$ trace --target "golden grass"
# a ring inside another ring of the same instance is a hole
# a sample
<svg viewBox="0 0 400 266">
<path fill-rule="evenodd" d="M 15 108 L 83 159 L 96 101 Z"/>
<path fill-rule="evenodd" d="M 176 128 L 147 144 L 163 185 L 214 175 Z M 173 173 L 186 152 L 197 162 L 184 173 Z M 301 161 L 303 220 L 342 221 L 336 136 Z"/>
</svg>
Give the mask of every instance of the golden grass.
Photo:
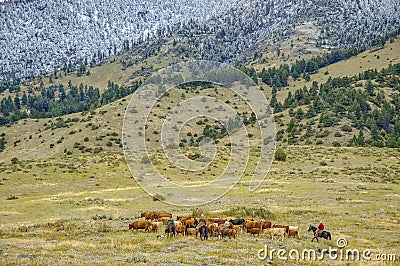
<svg viewBox="0 0 400 266">
<path fill-rule="evenodd" d="M 400 171 L 400 151 L 395 149 L 351 148 L 330 148 L 307 146 L 287 146 L 288 159 L 287 163 L 274 163 L 271 171 L 261 187 L 253 193 L 247 190 L 248 177 L 244 177 L 235 188 L 219 200 L 200 207 L 208 215 L 221 215 L 221 211 L 238 206 L 268 208 L 274 215 L 273 223 L 300 226 L 300 240 L 289 239 L 272 241 L 264 235 L 253 237 L 245 233 L 239 235 L 237 239 L 219 241 L 213 238 L 204 243 L 194 237 L 178 237 L 174 239 L 157 239 L 156 235 L 163 234 L 163 227 L 158 233 L 130 232 L 127 225 L 146 210 L 169 211 L 175 215 L 190 214 L 195 208 L 174 206 L 155 201 L 135 185 L 134 180 L 123 175 L 126 165 L 120 164 L 115 167 L 115 174 L 107 178 L 99 178 L 109 171 L 107 158 L 121 158 L 121 153 L 99 153 L 97 159 L 90 159 L 90 155 L 74 157 L 73 162 L 85 162 L 87 169 L 96 169 L 98 186 L 87 186 L 86 178 L 79 173 L 64 175 L 61 168 L 52 169 L 53 165 L 71 162 L 61 158 L 42 161 L 21 162 L 23 170 L 28 163 L 32 166 L 25 175 L 6 174 L 7 179 L 0 188 L 0 212 L 2 223 L 0 230 L 3 256 L 2 263 L 13 264 L 55 264 L 76 264 L 81 265 L 110 263 L 115 264 L 143 263 L 152 264 L 219 264 L 230 265 L 247 264 L 258 265 L 266 263 L 257 259 L 256 253 L 266 243 L 272 248 L 322 248 L 335 247 L 337 238 L 344 237 L 349 241 L 349 248 L 369 249 L 375 252 L 396 254 L 400 230 L 398 207 L 400 203 L 400 186 L 397 179 L 389 183 L 381 179 L 381 175 L 391 169 L 396 172 Z M 311 234 L 307 232 L 308 225 L 317 223 L 321 219 L 325 221 L 326 229 L 332 233 L 333 241 L 310 242 Z M 45 181 L 54 185 L 50 191 L 46 184 L 29 177 L 32 172 L 39 173 L 39 169 L 47 174 Z M 317 265 L 340 265 L 344 262 L 324 260 Z M 374 169 L 376 182 L 368 179 L 367 171 Z M 328 162 L 329 168 L 318 165 L 321 159 Z M 9 200 L 5 199 L 11 194 L 17 195 L 19 199 Z M 2 164 L 5 169 L 13 168 L 11 164 Z M 281 264 L 276 258 L 272 264 Z M 100 157 L 106 159 L 99 164 Z M 301 266 L 308 262 L 299 262 Z M 291 261 L 289 265 L 298 263 Z"/>
</svg>

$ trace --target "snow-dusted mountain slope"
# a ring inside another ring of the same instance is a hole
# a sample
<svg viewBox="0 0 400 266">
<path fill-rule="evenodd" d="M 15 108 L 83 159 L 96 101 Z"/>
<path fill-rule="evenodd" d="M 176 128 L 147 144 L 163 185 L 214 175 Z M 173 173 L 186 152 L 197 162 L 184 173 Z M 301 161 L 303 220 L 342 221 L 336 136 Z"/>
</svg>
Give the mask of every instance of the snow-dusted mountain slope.
<svg viewBox="0 0 400 266">
<path fill-rule="evenodd" d="M 36 0 L 24 1 L 11 0 L 0 4 L 0 79 L 13 76 L 28 77 L 39 75 L 58 68 L 68 63 L 86 57 L 89 61 L 94 54 L 106 57 L 126 48 L 131 48 L 138 42 L 142 42 L 157 36 L 168 36 L 176 34 L 191 39 L 191 53 L 197 58 L 225 61 L 232 61 L 252 50 L 257 42 L 292 34 L 295 27 L 306 23 L 311 24 L 318 28 L 318 45 L 342 48 L 352 45 L 370 45 L 371 41 L 397 29 L 400 24 L 400 0 L 246 0 L 149 0 L 105 0 L 82 1 L 73 0 L 59 1 Z"/>
</svg>

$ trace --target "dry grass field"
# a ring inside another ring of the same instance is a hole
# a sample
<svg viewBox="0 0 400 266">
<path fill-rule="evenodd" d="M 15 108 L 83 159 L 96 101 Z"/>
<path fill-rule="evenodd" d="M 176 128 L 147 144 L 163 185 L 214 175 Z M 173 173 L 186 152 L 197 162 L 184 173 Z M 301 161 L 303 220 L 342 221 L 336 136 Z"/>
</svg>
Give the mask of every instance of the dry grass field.
<svg viewBox="0 0 400 266">
<path fill-rule="evenodd" d="M 78 155 L 54 159 L 21 161 L 17 164 L 1 163 L 0 208 L 1 221 L 0 240 L 1 265 L 79 265 L 136 264 L 151 265 L 180 264 L 197 265 L 209 264 L 218 265 L 261 265 L 267 262 L 258 259 L 257 252 L 267 244 L 269 248 L 298 249 L 313 248 L 317 250 L 335 246 L 338 238 L 345 238 L 352 249 L 371 249 L 373 253 L 397 254 L 397 262 L 374 262 L 375 265 L 398 265 L 398 250 L 400 235 L 400 187 L 398 174 L 400 170 L 400 149 L 299 147 L 285 147 L 288 157 L 286 162 L 274 162 L 269 174 L 260 188 L 254 192 L 249 192 L 247 175 L 227 194 L 219 200 L 196 208 L 171 206 L 155 200 L 141 189 L 131 177 L 122 154 L 118 152 L 104 152 L 93 155 Z M 158 239 L 157 235 L 163 234 L 163 228 L 157 233 L 133 232 L 128 230 L 128 225 L 138 217 L 142 211 L 168 211 L 176 215 L 205 212 L 208 217 L 222 217 L 225 212 L 237 207 L 250 208 L 263 208 L 271 212 L 270 219 L 272 223 L 300 226 L 300 239 L 272 240 L 264 234 L 258 237 L 252 237 L 246 233 L 240 234 L 236 240 L 210 238 L 206 241 L 180 235 L 173 239 Z M 312 234 L 307 231 L 309 224 L 315 224 L 323 220 L 333 239 L 310 242 Z M 333 265 L 343 265 L 344 261 L 332 261 L 326 258 L 313 264 Z M 289 265 L 310 265 L 309 261 L 288 261 Z M 282 261 L 276 258 L 268 264 L 281 265 Z M 354 265 L 365 265 L 366 262 L 358 262 Z"/>
</svg>

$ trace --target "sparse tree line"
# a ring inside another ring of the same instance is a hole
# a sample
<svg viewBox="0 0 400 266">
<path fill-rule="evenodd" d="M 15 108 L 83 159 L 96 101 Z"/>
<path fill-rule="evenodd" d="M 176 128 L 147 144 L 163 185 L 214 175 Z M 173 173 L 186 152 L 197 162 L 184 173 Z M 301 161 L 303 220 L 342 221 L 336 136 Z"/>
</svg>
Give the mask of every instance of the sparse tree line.
<svg viewBox="0 0 400 266">
<path fill-rule="evenodd" d="M 62 84 L 45 87 L 41 86 L 35 89 L 31 88 L 26 92 L 20 93 L 19 87 L 11 86 L 12 90 L 17 93 L 14 97 L 10 96 L 3 98 L 0 103 L 0 125 L 3 125 L 27 118 L 45 118 L 62 116 L 68 114 L 90 110 L 115 101 L 133 93 L 139 86 L 141 82 L 135 82 L 131 87 L 120 86 L 110 81 L 107 88 L 102 94 L 98 88 L 81 84 L 77 86 L 72 85 L 70 81 L 66 88 Z M 35 94 L 34 90 L 38 91 Z"/>
<path fill-rule="evenodd" d="M 342 124 L 345 120 L 350 121 L 351 126 L 342 125 L 341 132 L 351 132 L 354 127 L 357 132 L 345 145 L 354 146 L 400 147 L 400 64 L 394 64 L 380 71 L 374 70 L 368 70 L 352 77 L 344 77 L 330 78 L 322 85 L 314 81 L 309 89 L 305 87 L 297 90 L 293 93 L 289 92 L 284 102 L 279 102 L 276 97 L 278 90 L 275 86 L 272 92 L 271 105 L 274 109 L 279 122 L 280 113 L 287 110 L 291 119 L 277 135 L 277 140 L 283 140 L 285 134 L 289 143 L 293 144 L 308 140 L 312 135 L 323 139 L 329 135 L 328 129 L 318 134 L 315 130 L 315 126 L 323 129 Z M 381 88 L 389 88 L 390 92 L 387 96 Z M 334 137 L 341 137 L 340 132 L 336 132 Z M 364 132 L 368 132 L 368 139 Z M 334 143 L 335 146 L 341 143 Z"/>
</svg>

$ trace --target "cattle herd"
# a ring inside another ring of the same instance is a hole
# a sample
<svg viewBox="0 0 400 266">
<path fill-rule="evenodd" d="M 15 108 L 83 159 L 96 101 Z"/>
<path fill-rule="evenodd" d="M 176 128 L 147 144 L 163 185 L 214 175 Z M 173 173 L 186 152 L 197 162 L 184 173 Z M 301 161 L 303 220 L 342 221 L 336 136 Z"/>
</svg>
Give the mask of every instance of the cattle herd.
<svg viewBox="0 0 400 266">
<path fill-rule="evenodd" d="M 247 233 L 255 237 L 264 234 L 268 236 L 272 239 L 278 239 L 283 240 L 285 236 L 290 237 L 299 238 L 299 227 L 286 225 L 273 224 L 269 221 L 261 220 L 257 221 L 250 217 L 250 218 L 223 217 L 225 218 L 206 218 L 206 226 L 208 230 L 208 236 L 220 239 L 227 237 L 235 239 L 240 234 Z M 172 218 L 172 214 L 167 212 L 145 212 L 141 214 L 141 218 L 128 225 L 130 229 L 138 231 L 140 229 L 146 232 L 158 232 L 164 228 L 166 235 L 168 231 L 166 228 L 167 221 Z M 183 236 L 197 236 L 196 226 L 198 225 L 199 220 L 193 216 L 187 215 L 189 216 L 177 216 L 174 220 L 174 224 L 175 230 L 172 235 L 174 236 L 180 234 Z M 164 235 L 160 235 L 157 237 L 164 237 Z"/>
</svg>

